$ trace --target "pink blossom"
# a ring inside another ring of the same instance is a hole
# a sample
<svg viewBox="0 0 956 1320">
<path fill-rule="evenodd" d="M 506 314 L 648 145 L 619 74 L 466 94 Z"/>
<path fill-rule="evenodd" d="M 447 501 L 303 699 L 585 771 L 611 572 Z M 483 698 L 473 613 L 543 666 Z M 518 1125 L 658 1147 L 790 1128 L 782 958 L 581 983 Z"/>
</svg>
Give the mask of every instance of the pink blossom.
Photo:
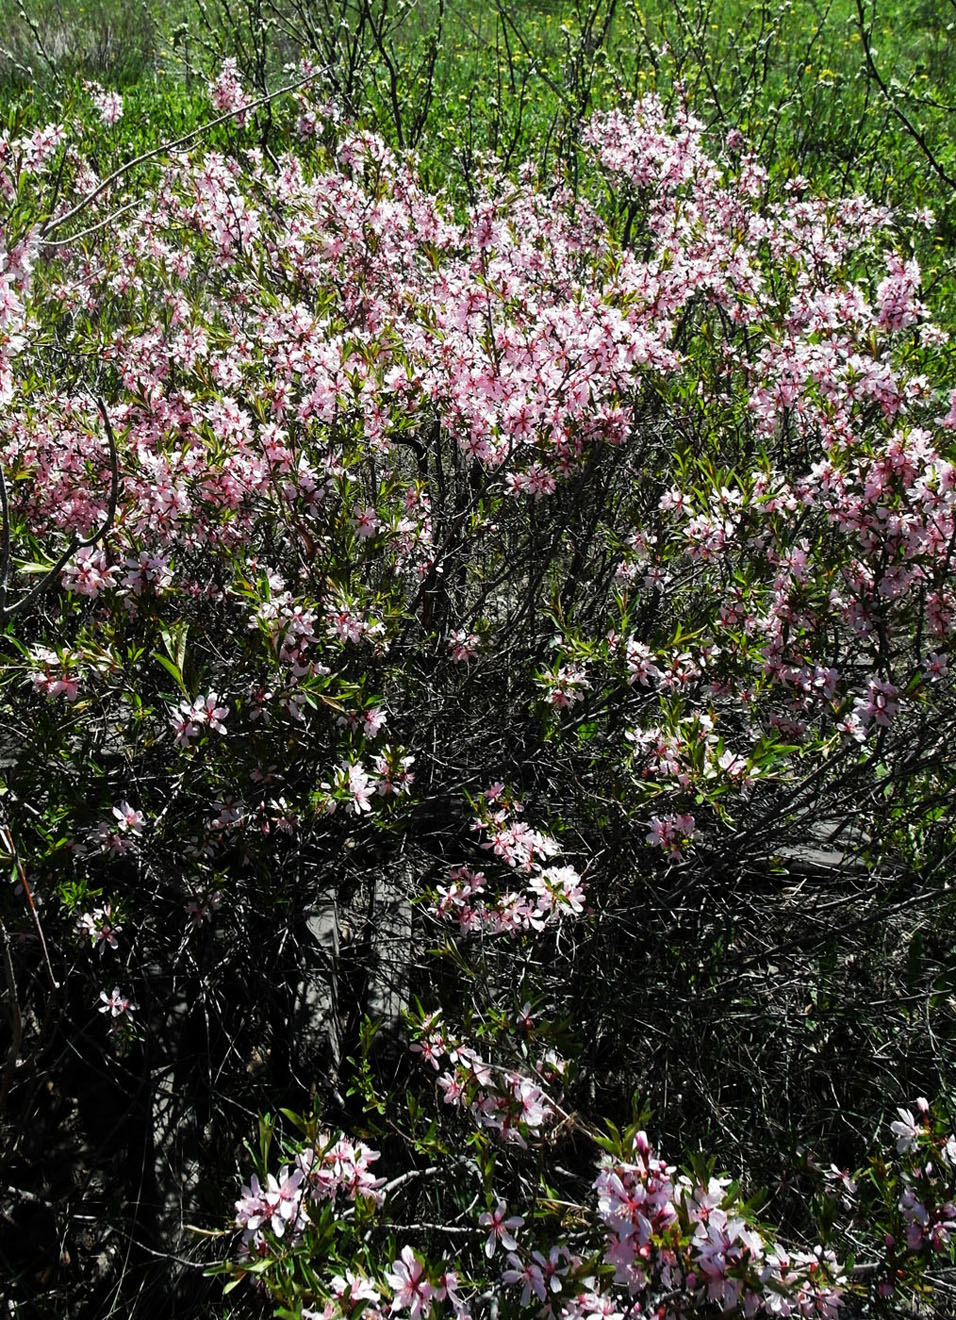
<svg viewBox="0 0 956 1320">
<path fill-rule="evenodd" d="M 854 713 L 864 727 L 872 723 L 884 727 L 888 726 L 899 710 L 898 689 L 894 684 L 884 680 L 871 678 L 865 696 L 856 699 L 854 703 Z"/>
<path fill-rule="evenodd" d="M 107 903 L 101 908 L 96 908 L 90 913 L 84 913 L 78 919 L 76 925 L 77 934 L 90 936 L 100 956 L 108 945 L 112 950 L 118 947 L 117 935 L 124 927 L 114 920 L 111 903 Z"/>
<path fill-rule="evenodd" d="M 361 1302 L 367 1301 L 375 1305 L 381 1300 L 381 1294 L 370 1280 L 347 1269 L 343 1275 L 335 1275 L 331 1280 L 332 1290 L 340 1305 L 349 1311 Z"/>
<path fill-rule="evenodd" d="M 903 1108 L 897 1108 L 899 1118 L 890 1123 L 890 1128 L 896 1139 L 897 1151 L 901 1154 L 907 1154 L 915 1150 L 923 1128 L 916 1120 L 910 1110 Z"/>
<path fill-rule="evenodd" d="M 432 1298 L 435 1294 L 435 1289 L 425 1276 L 424 1267 L 410 1246 L 405 1246 L 400 1253 L 400 1259 L 392 1263 L 392 1272 L 387 1275 L 388 1284 L 395 1291 L 391 1306 L 392 1312 L 408 1310 L 412 1320 L 418 1320 L 430 1307 Z"/>
<path fill-rule="evenodd" d="M 649 686 L 651 680 L 660 676 L 660 670 L 654 662 L 653 654 L 648 646 L 631 637 L 626 644 L 625 658 L 628 674 L 628 682 L 632 684 L 638 682 L 645 686 Z"/>
<path fill-rule="evenodd" d="M 94 547 L 84 547 L 76 552 L 74 558 L 67 563 L 62 574 L 63 585 L 69 592 L 94 598 L 104 589 L 113 586 L 115 569 L 107 566 L 106 555 L 102 549 Z"/>
<path fill-rule="evenodd" d="M 240 112 L 250 103 L 240 84 L 238 69 L 235 59 L 228 58 L 223 61 L 218 75 L 209 87 L 210 96 L 215 109 L 220 112 L 233 112 L 237 126 L 243 127 L 248 116 Z"/>
<path fill-rule="evenodd" d="M 375 738 L 385 725 L 387 720 L 386 715 L 380 707 L 374 707 L 365 712 L 362 720 L 364 733 L 366 737 L 371 739 Z"/>
<path fill-rule="evenodd" d="M 178 746 L 188 746 L 189 740 L 198 736 L 204 726 L 222 733 L 226 732 L 223 721 L 229 712 L 227 707 L 218 705 L 218 696 L 216 692 L 211 692 L 204 697 L 198 697 L 191 703 L 187 698 L 179 703 L 169 721 L 176 733 L 175 742 Z"/>
<path fill-rule="evenodd" d="M 675 860 L 682 860 L 684 847 L 691 841 L 695 833 L 696 825 L 694 817 L 690 813 L 664 817 L 655 816 L 651 818 L 650 829 L 646 837 L 648 843 L 660 847 Z"/>
<path fill-rule="evenodd" d="M 289 1225 L 296 1225 L 301 1212 L 302 1184 L 304 1175 L 301 1167 L 291 1171 L 287 1165 L 280 1169 L 278 1176 L 267 1175 L 267 1187 L 263 1197 L 266 1214 L 273 1232 L 277 1237 L 281 1238 Z"/>
<path fill-rule="evenodd" d="M 95 90 L 91 98 L 99 114 L 101 122 L 106 126 L 111 126 L 117 123 L 123 114 L 123 97 L 114 91 Z"/>
<path fill-rule="evenodd" d="M 117 828 L 122 832 L 127 832 L 137 835 L 141 835 L 145 818 L 143 812 L 134 809 L 124 800 L 119 805 L 112 808 L 112 813 L 117 821 Z"/>
<path fill-rule="evenodd" d="M 374 507 L 368 506 L 359 511 L 354 518 L 356 533 L 360 540 L 364 540 L 374 536 L 381 530 L 382 524 L 377 515 Z"/>
<path fill-rule="evenodd" d="M 100 997 L 102 1003 L 99 1009 L 100 1013 L 110 1013 L 112 1020 L 135 1011 L 136 1007 L 129 997 L 122 995 L 118 987 L 114 986 L 113 991 L 109 994 L 105 991 L 101 992 Z"/>
<path fill-rule="evenodd" d="M 512 1233 L 524 1225 L 524 1219 L 519 1216 L 507 1217 L 507 1204 L 498 1198 L 494 1210 L 481 1214 L 478 1221 L 480 1226 L 488 1229 L 488 1236 L 485 1243 L 484 1251 L 488 1259 L 492 1257 L 499 1241 L 507 1251 L 514 1251 L 518 1245 Z"/>
<path fill-rule="evenodd" d="M 479 645 L 479 639 L 477 635 L 461 628 L 452 632 L 449 637 L 448 644 L 453 660 L 459 663 L 473 659 L 477 653 Z"/>
<path fill-rule="evenodd" d="M 543 1271 L 538 1261 L 543 1260 L 538 1253 L 533 1253 L 537 1259 L 530 1259 L 526 1262 L 513 1252 L 508 1255 L 509 1268 L 502 1272 L 502 1282 L 507 1286 L 521 1285 L 521 1305 L 526 1308 L 530 1303 L 533 1294 L 542 1304 L 547 1300 L 547 1294 Z"/>
</svg>

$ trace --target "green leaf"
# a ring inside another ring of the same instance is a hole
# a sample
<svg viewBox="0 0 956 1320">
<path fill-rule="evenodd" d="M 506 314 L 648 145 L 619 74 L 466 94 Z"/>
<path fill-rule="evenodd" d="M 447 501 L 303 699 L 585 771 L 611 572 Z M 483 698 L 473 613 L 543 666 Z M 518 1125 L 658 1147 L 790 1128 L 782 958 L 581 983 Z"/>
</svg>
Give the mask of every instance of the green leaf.
<svg viewBox="0 0 956 1320">
<path fill-rule="evenodd" d="M 151 655 L 173 678 L 182 692 L 187 696 L 189 696 L 181 669 L 169 659 L 157 652 L 152 652 Z"/>
<path fill-rule="evenodd" d="M 280 1108 L 279 1112 L 301 1131 L 306 1132 L 308 1127 L 308 1122 L 302 1116 L 287 1108 Z"/>
<path fill-rule="evenodd" d="M 17 563 L 17 571 L 26 575 L 39 575 L 48 573 L 53 566 L 53 563 L 43 563 L 36 561 L 30 561 Z"/>
<path fill-rule="evenodd" d="M 186 642 L 189 624 L 184 621 L 160 630 L 161 639 L 168 655 L 180 673 L 184 673 L 186 654 Z"/>
</svg>

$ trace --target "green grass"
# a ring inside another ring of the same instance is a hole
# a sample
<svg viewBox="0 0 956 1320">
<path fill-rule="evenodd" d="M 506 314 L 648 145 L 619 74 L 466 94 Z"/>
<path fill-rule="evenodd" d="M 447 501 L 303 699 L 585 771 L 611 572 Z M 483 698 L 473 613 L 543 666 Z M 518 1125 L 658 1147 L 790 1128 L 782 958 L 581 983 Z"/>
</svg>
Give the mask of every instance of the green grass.
<svg viewBox="0 0 956 1320">
<path fill-rule="evenodd" d="M 235 53 L 252 78 L 276 83 L 284 65 L 310 44 L 341 67 L 350 50 L 359 52 L 347 90 L 354 110 L 364 112 L 391 136 L 445 158 L 492 150 L 511 163 L 530 154 L 547 160 L 564 153 L 578 121 L 592 105 L 606 106 L 654 89 L 670 99 L 679 87 L 715 131 L 739 126 L 779 172 L 806 172 L 820 189 L 862 189 L 901 206 L 933 206 L 944 213 L 946 242 L 951 242 L 956 146 L 948 127 L 956 102 L 956 11 L 947 0 L 896 1 L 865 9 L 862 28 L 855 0 L 762 0 L 593 0 L 550 0 L 532 3 L 426 0 L 398 5 L 375 0 L 364 21 L 356 0 L 307 5 L 295 0 L 195 0 L 22 0 L 0 0 L 0 102 L 62 100 L 65 87 L 87 77 L 141 96 L 156 124 L 166 122 L 168 103 L 200 89 L 219 57 Z M 878 76 L 866 65 L 863 32 L 868 34 Z M 311 36 L 303 14 L 315 17 Z"/>
<path fill-rule="evenodd" d="M 399 146 L 415 148 L 426 183 L 467 191 L 485 155 L 495 155 L 509 169 L 530 158 L 549 176 L 556 167 L 575 180 L 577 127 L 590 110 L 622 104 L 653 90 L 671 103 L 685 97 L 717 138 L 739 128 L 769 167 L 774 183 L 804 173 L 817 193 L 867 193 L 907 215 L 927 206 L 938 216 L 935 232 L 913 237 L 937 320 L 956 327 L 956 138 L 950 127 L 956 108 L 956 10 L 951 0 L 860 0 L 820 0 L 490 0 L 171 0 L 0 0 L 0 111 L 38 120 L 57 118 L 86 78 L 123 91 L 128 113 L 104 141 L 104 152 L 117 161 L 195 128 L 209 116 L 205 82 L 224 56 L 235 55 L 249 84 L 264 89 L 282 85 L 286 67 L 307 52 L 328 70 L 328 93 Z"/>
</svg>

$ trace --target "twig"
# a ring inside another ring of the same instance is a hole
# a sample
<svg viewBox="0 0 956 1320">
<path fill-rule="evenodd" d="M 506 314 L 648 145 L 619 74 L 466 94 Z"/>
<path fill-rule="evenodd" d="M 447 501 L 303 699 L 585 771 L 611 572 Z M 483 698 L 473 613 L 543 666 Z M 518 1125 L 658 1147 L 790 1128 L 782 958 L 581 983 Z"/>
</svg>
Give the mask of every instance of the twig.
<svg viewBox="0 0 956 1320">
<path fill-rule="evenodd" d="M 476 1226 L 455 1226 L 431 1222 L 419 1221 L 414 1224 L 397 1224 L 389 1221 L 389 1230 L 393 1232 L 411 1232 L 425 1230 L 432 1231 L 448 1235 L 461 1236 L 481 1236 L 486 1231 Z"/>
<path fill-rule="evenodd" d="M 107 189 L 138 165 L 165 153 L 178 150 L 220 124 L 234 118 L 239 114 L 247 114 L 302 86 L 318 77 L 325 70 L 316 70 L 236 110 L 226 112 L 199 126 L 177 139 L 165 142 L 143 153 L 122 165 L 83 197 L 76 205 L 62 215 L 51 219 L 40 229 L 40 240 L 42 246 L 47 235 L 77 215 Z"/>
<path fill-rule="evenodd" d="M 888 106 L 920 149 L 933 171 L 948 188 L 956 190 L 956 181 L 944 171 L 927 143 L 923 134 L 898 105 L 876 65 L 870 42 L 870 30 L 866 27 L 863 0 L 856 0 L 859 31 L 867 68 L 880 90 Z"/>
<path fill-rule="evenodd" d="M 22 1022 L 9 942 L 9 936 L 4 924 L 0 920 L 0 931 L 3 941 L 4 970 L 7 987 L 11 1029 L 11 1039 L 0 1087 L 0 1113 L 5 1106 L 6 1099 L 19 1058 L 22 1035 Z"/>
<path fill-rule="evenodd" d="M 11 835 L 5 826 L 0 826 L 0 838 L 13 861 L 14 866 L 23 888 L 42 949 L 51 985 L 54 991 L 59 991 L 60 985 L 54 974 L 47 945 L 31 889 L 27 880 L 25 870 L 15 848 Z"/>
<path fill-rule="evenodd" d="M 429 1166 L 428 1168 L 410 1170 L 387 1183 L 381 1189 L 382 1193 L 389 1194 L 410 1182 L 419 1178 L 433 1175 L 439 1171 L 438 1166 Z"/>
<path fill-rule="evenodd" d="M 121 217 L 136 207 L 137 202 L 133 201 L 127 203 L 111 214 L 85 229 L 64 239 L 47 240 L 43 246 L 54 248 L 66 246 L 90 235 L 105 227 L 114 223 Z"/>
</svg>

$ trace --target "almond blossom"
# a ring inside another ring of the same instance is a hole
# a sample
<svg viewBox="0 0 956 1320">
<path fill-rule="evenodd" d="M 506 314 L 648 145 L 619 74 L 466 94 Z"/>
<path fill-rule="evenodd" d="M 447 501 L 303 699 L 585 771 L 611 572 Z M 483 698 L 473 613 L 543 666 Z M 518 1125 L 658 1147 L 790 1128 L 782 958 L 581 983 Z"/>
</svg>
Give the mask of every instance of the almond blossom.
<svg viewBox="0 0 956 1320">
<path fill-rule="evenodd" d="M 592 1093 L 546 1037 L 547 1002 L 570 1018 L 577 987 L 607 973 L 607 934 L 636 865 L 655 883 L 700 840 L 764 867 L 777 802 L 798 818 L 804 785 L 879 824 L 872 744 L 905 796 L 940 760 L 911 744 L 951 714 L 956 394 L 931 376 L 940 344 L 899 217 L 864 197 L 822 198 L 799 178 L 778 186 L 735 129 L 725 151 L 687 106 L 651 94 L 582 124 L 580 184 L 483 162 L 465 198 L 435 192 L 419 164 L 299 87 L 286 140 L 271 119 L 243 137 L 252 99 L 228 59 L 208 86 L 223 140 L 202 135 L 114 187 L 64 122 L 0 133 L 0 191 L 10 212 L 0 259 L 0 462 L 8 477 L 11 600 L 27 600 L 45 563 L 53 576 L 9 633 L 18 741 L 32 733 L 62 783 L 105 787 L 46 798 L 52 776 L 14 764 L 4 798 L 40 882 L 35 930 L 54 930 L 52 874 L 90 906 L 76 925 L 103 955 L 121 929 L 98 897 L 108 880 L 143 978 L 171 913 L 180 974 L 209 1011 L 228 1002 L 218 950 L 240 934 L 277 943 L 254 960 L 274 993 L 292 994 L 298 913 L 327 874 L 363 885 L 374 840 L 392 840 L 436 886 L 415 920 L 440 931 L 469 1018 L 460 1038 L 436 1020 L 420 1028 L 421 1088 L 455 1138 L 413 1136 L 428 1206 L 454 1183 L 459 1233 L 479 1273 L 502 1242 L 509 1261 L 485 1283 L 559 1319 L 703 1310 L 836 1315 L 851 1285 L 831 1250 L 788 1251 L 765 1233 L 723 1176 L 677 1173 L 638 1130 L 603 1155 L 593 1184 L 562 1222 L 537 1189 L 565 1135 L 584 1146 L 600 1122 L 571 1112 Z M 271 1172 L 250 1178 L 234 1208 L 245 1261 L 280 1262 L 259 1280 L 280 1290 L 305 1260 L 327 1313 L 465 1311 L 454 1271 L 404 1246 L 388 1273 L 373 1262 L 393 1213 L 369 1147 L 316 1128 Z M 952 1241 L 951 1140 L 939 1145 L 918 1103 L 890 1125 L 899 1157 L 921 1156 L 886 1203 L 903 1225 L 898 1249 L 920 1259 Z M 390 1164 L 412 1124 L 390 1112 L 368 1057 L 349 1060 L 357 1104 L 335 1103 L 392 1133 Z M 156 658 L 240 698 L 164 696 Z M 355 1261 L 309 1255 L 323 1204 Z M 101 362 L 109 400 L 96 407 L 63 363 Z M 120 120 L 122 97 L 89 88 L 104 127 Z M 649 1057 L 641 1021 L 620 1021 L 633 1057 Z M 135 1007 L 115 986 L 98 1011 L 124 1021 Z M 477 1158 L 448 1166 L 465 1127 Z M 156 912 L 132 914 L 139 890 L 154 896 Z M 97 824 L 89 803 L 116 803 Z M 457 818 L 465 789 L 475 818 Z"/>
<path fill-rule="evenodd" d="M 499 1242 L 507 1251 L 514 1251 L 518 1245 L 513 1233 L 525 1223 L 524 1218 L 520 1216 L 508 1216 L 506 1203 L 498 1198 L 494 1209 L 481 1214 L 478 1221 L 480 1226 L 489 1230 L 484 1249 L 485 1254 L 489 1259 L 493 1256 Z"/>
<path fill-rule="evenodd" d="M 100 998 L 102 1002 L 99 1008 L 99 1013 L 109 1013 L 112 1019 L 117 1019 L 135 1011 L 136 1006 L 129 997 L 122 994 L 115 985 L 111 993 L 101 991 Z"/>
<path fill-rule="evenodd" d="M 391 1308 L 392 1312 L 407 1311 L 412 1320 L 417 1320 L 430 1309 L 432 1299 L 444 1291 L 430 1283 L 425 1274 L 424 1267 L 410 1246 L 404 1246 L 400 1254 L 400 1259 L 394 1262 L 387 1279 L 394 1292 Z"/>
</svg>

